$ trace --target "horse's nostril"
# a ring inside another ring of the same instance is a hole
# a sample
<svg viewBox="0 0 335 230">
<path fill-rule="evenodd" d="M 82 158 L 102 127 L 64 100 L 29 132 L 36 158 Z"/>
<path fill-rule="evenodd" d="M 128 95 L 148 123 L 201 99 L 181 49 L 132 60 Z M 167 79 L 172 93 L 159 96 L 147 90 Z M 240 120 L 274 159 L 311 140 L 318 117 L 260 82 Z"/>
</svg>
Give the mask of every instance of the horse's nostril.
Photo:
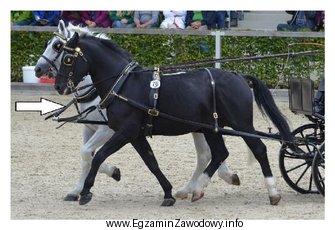
<svg viewBox="0 0 335 230">
<path fill-rule="evenodd" d="M 34 69 L 35 73 L 40 73 L 41 71 L 41 67 L 37 66 L 36 65 Z"/>
</svg>

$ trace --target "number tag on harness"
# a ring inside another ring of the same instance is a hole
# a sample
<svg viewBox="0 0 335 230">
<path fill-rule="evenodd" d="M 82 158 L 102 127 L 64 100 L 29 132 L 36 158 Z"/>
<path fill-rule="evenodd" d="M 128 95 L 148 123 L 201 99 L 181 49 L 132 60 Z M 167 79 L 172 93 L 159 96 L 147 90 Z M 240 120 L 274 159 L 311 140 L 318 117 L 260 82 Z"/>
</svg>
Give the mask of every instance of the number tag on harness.
<svg viewBox="0 0 335 230">
<path fill-rule="evenodd" d="M 160 86 L 160 80 L 152 80 L 150 83 L 150 88 L 155 89 L 159 88 Z"/>
</svg>

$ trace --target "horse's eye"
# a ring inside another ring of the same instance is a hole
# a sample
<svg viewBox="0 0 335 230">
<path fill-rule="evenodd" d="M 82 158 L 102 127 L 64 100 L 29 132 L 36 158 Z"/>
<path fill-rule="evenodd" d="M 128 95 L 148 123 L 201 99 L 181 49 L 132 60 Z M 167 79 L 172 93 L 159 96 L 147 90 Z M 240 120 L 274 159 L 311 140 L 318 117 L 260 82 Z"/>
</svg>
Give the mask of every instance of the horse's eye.
<svg viewBox="0 0 335 230">
<path fill-rule="evenodd" d="M 60 53 L 62 51 L 64 44 L 60 41 L 59 40 L 53 43 L 53 48 L 56 52 Z"/>
<path fill-rule="evenodd" d="M 74 61 L 74 56 L 70 54 L 66 54 L 63 58 L 63 63 L 68 66 L 72 66 Z"/>
</svg>

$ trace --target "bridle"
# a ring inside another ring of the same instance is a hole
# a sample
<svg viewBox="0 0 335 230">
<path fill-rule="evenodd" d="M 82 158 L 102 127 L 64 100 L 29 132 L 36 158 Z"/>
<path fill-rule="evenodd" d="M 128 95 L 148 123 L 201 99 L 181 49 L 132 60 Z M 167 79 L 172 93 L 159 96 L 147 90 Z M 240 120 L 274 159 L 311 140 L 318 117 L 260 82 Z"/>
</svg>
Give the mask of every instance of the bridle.
<svg viewBox="0 0 335 230">
<path fill-rule="evenodd" d="M 64 45 L 67 41 L 68 39 L 63 35 L 57 32 L 52 33 L 57 37 L 61 39 L 57 41 L 52 45 L 53 50 L 58 54 L 51 60 L 43 54 L 41 57 L 46 60 L 51 67 L 51 70 L 55 69 L 58 73 L 58 68 L 56 67 L 55 62 L 60 56 L 62 53 Z"/>
</svg>

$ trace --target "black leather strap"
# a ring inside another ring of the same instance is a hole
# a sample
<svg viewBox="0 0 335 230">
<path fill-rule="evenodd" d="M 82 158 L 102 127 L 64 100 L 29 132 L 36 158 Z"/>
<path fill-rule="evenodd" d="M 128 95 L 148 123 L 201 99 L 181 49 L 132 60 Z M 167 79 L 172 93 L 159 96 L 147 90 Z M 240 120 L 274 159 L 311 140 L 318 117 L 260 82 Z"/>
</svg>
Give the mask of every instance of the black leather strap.
<svg viewBox="0 0 335 230">
<path fill-rule="evenodd" d="M 159 67 L 155 67 L 155 69 L 152 77 L 153 79 L 150 83 L 150 87 L 151 89 L 149 95 L 149 104 L 148 115 L 147 122 L 145 128 L 145 135 L 148 136 L 152 137 L 153 119 L 155 116 L 159 116 L 159 112 L 157 109 L 157 105 L 159 92 L 160 84 L 160 76 Z"/>
</svg>

